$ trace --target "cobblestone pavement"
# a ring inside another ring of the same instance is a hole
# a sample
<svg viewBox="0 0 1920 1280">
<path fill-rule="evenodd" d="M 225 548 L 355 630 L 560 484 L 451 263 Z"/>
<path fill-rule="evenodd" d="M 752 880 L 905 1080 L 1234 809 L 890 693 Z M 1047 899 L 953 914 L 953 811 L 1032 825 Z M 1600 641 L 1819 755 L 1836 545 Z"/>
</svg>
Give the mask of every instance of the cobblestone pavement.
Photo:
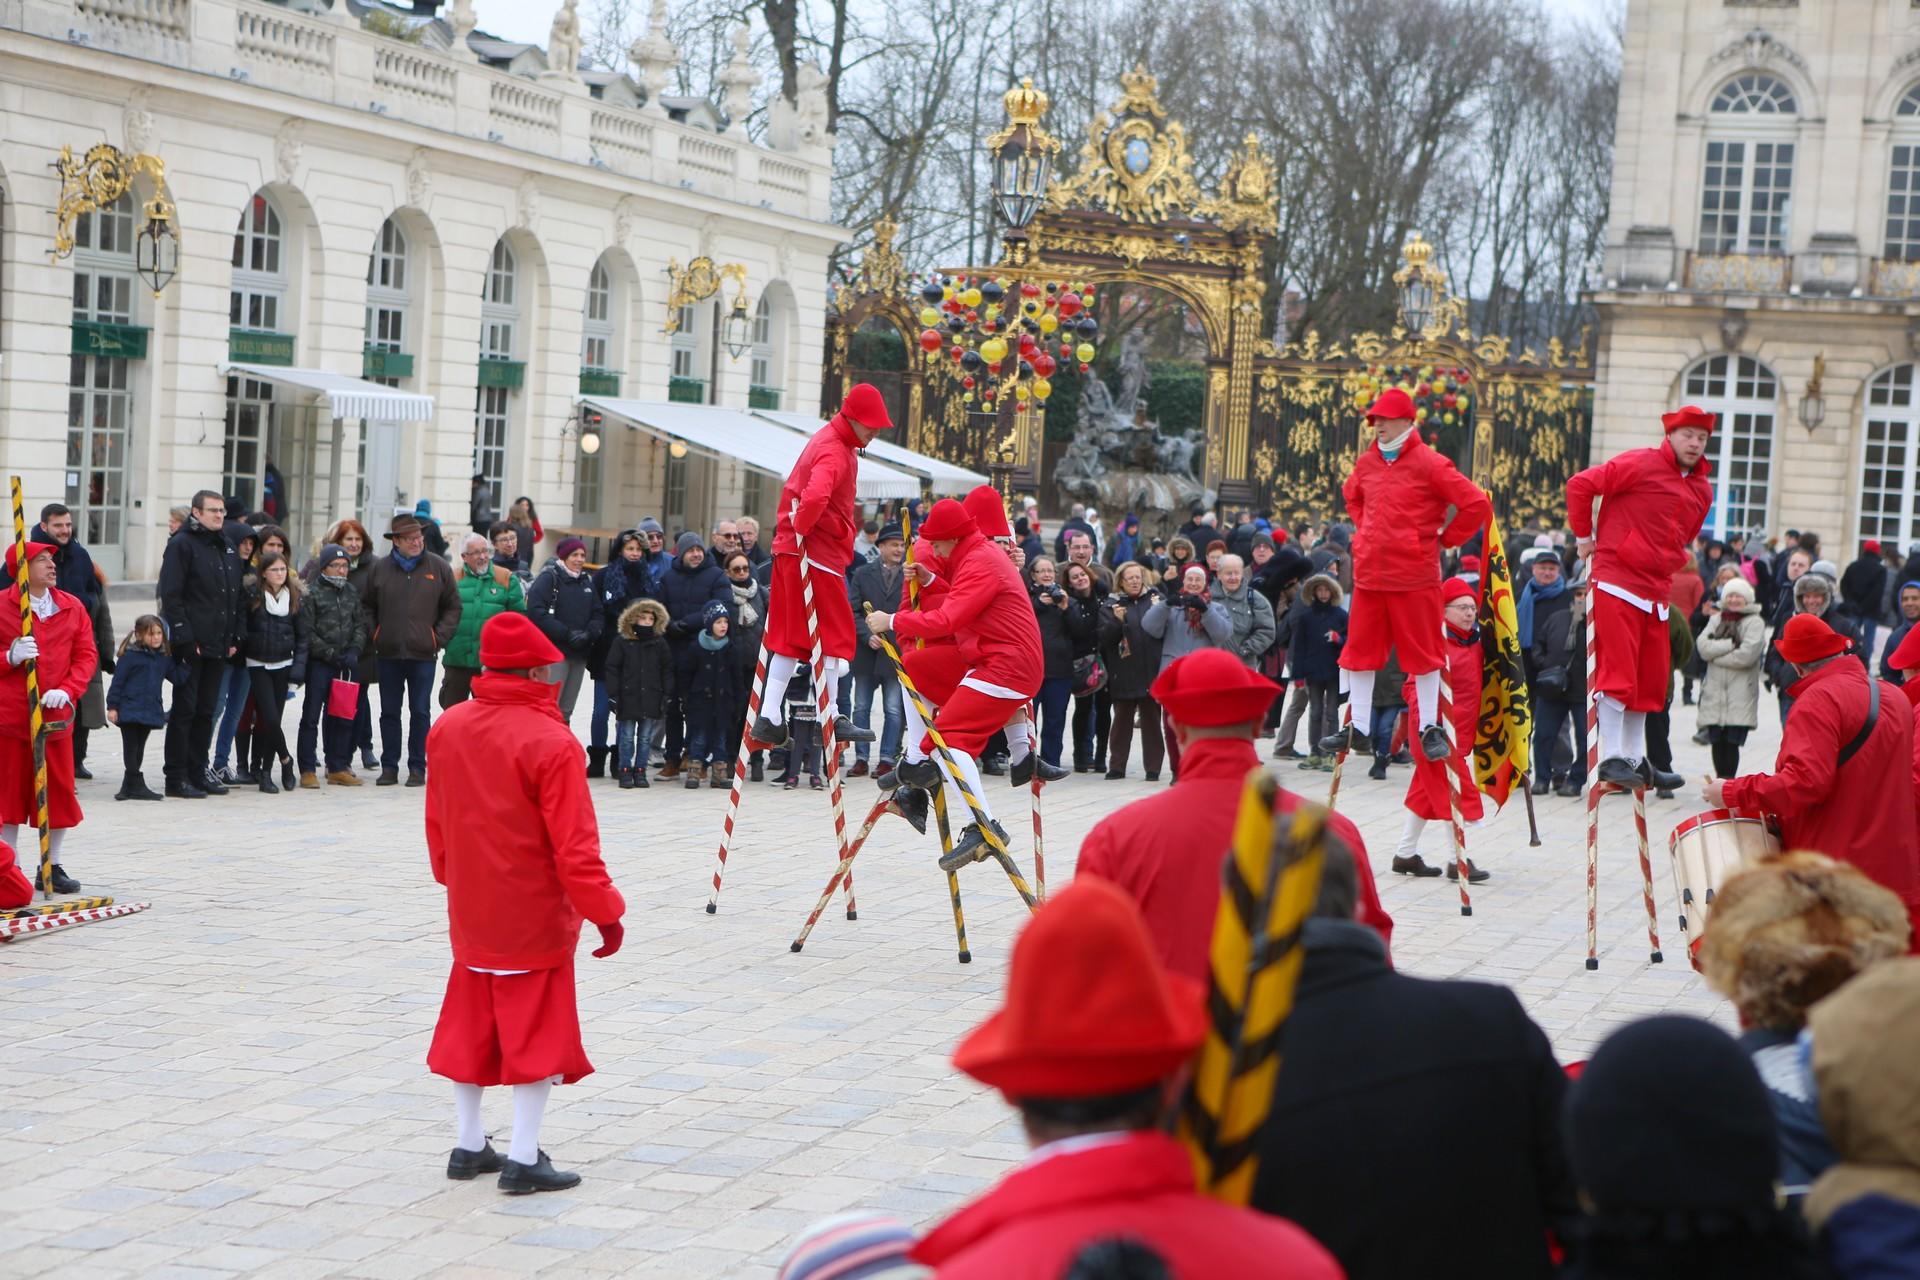
<svg viewBox="0 0 1920 1280">
<path fill-rule="evenodd" d="M 515 1199 L 443 1177 L 452 1131 L 451 1091 L 422 1065 L 448 966 L 442 897 L 427 871 L 419 791 L 399 788 L 116 805 L 117 740 L 95 735 L 96 782 L 81 785 L 89 821 L 70 841 L 64 863 L 91 891 L 153 902 L 150 912 L 0 946 L 0 1041 L 8 1044 L 0 1109 L 0 1227 L 6 1276 L 502 1276 L 532 1274 L 769 1277 L 795 1232 L 824 1214 L 865 1206 L 927 1223 L 993 1179 L 1024 1150 L 1001 1100 L 948 1068 L 950 1045 L 995 1006 L 1022 909 L 1003 878 L 983 864 L 962 875 L 974 964 L 956 964 L 947 899 L 930 842 L 889 818 L 858 864 L 858 922 L 831 908 L 801 956 L 787 949 L 832 866 L 827 796 L 755 787 L 747 799 L 719 915 L 703 912 L 725 791 L 593 786 L 608 863 L 629 904 L 626 949 L 608 961 L 580 959 L 578 997 L 596 1075 L 553 1094 L 542 1144 L 586 1179 L 574 1192 Z M 1567 1060 L 1584 1057 L 1616 1024 L 1663 1009 L 1730 1016 L 1683 962 L 1664 837 L 1697 801 L 1649 802 L 1665 964 L 1650 967 L 1629 803 L 1607 801 L 1600 873 L 1600 970 L 1584 971 L 1583 807 L 1571 798 L 1538 801 L 1543 847 L 1529 850 L 1519 798 L 1469 841 L 1493 875 L 1465 920 L 1445 880 L 1412 881 L 1387 874 L 1408 769 L 1395 767 L 1384 784 L 1348 770 L 1340 806 L 1361 824 L 1395 929 L 1396 962 L 1414 974 L 1484 978 L 1513 985 Z M 1080 836 L 1113 806 L 1148 793 L 1138 775 L 1121 783 L 1079 775 L 1049 791 L 1046 832 L 1053 883 L 1067 879 Z M 1689 708 L 1674 708 L 1680 768 L 1695 779 L 1707 769 Z M 1027 801 L 988 779 L 1021 848 Z M 1749 742 L 1747 768 L 1770 766 L 1779 732 L 1772 722 Z M 1323 797 L 1328 777 L 1281 765 L 1283 784 Z M 489 1093 L 487 1127 L 503 1141 L 510 1113 L 505 1091 Z M 847 786 L 850 827 L 876 794 L 864 778 Z M 1442 852 L 1443 830 L 1428 829 L 1426 856 Z"/>
</svg>

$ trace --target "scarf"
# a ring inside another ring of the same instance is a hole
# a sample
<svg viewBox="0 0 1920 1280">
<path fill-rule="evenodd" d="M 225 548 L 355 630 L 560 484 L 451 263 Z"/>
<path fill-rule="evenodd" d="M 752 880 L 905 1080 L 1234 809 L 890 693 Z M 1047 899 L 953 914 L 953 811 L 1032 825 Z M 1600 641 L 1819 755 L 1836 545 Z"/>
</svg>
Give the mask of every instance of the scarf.
<svg viewBox="0 0 1920 1280">
<path fill-rule="evenodd" d="M 758 597 L 759 583 L 750 577 L 744 585 L 730 582 L 736 612 L 739 618 L 739 625 L 744 628 L 750 628 L 757 625 L 760 615 L 753 603 Z"/>
<path fill-rule="evenodd" d="M 1546 588 L 1535 581 L 1528 581 L 1517 606 L 1518 643 L 1523 650 L 1530 649 L 1534 641 L 1534 629 L 1535 607 L 1537 601 L 1556 599 L 1568 590 L 1568 581 L 1564 575 Z"/>
<path fill-rule="evenodd" d="M 709 629 L 700 633 L 697 638 L 701 648 L 709 652 L 717 652 L 728 648 L 730 642 L 728 638 L 714 635 Z"/>
<path fill-rule="evenodd" d="M 1383 439 L 1377 440 L 1382 456 L 1389 462 L 1394 461 L 1406 441 L 1415 428 L 1410 426 L 1402 434 L 1396 437 L 1390 442 Z"/>
<path fill-rule="evenodd" d="M 411 574 L 417 567 L 426 552 L 410 557 L 404 555 L 395 548 L 390 554 L 393 561 L 403 572 Z"/>
<path fill-rule="evenodd" d="M 1198 606 L 1189 605 L 1184 608 L 1187 624 L 1191 632 L 1199 635 L 1203 630 L 1203 620 L 1211 603 L 1211 593 L 1204 589 L 1195 597 L 1199 602 Z"/>
</svg>

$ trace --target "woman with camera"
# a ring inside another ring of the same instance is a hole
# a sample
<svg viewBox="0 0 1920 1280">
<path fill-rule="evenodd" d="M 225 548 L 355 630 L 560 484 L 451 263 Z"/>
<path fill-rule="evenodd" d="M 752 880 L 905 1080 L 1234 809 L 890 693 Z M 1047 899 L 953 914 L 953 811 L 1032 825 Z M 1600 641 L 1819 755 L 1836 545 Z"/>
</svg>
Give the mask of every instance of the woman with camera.
<svg viewBox="0 0 1920 1280">
<path fill-rule="evenodd" d="M 1064 572 L 1069 614 L 1082 614 L 1092 623 L 1086 634 L 1074 637 L 1072 673 L 1074 772 L 1104 772 L 1106 768 L 1107 711 L 1102 694 L 1108 680 L 1101 651 L 1118 630 L 1119 624 L 1101 604 L 1106 594 L 1088 566 L 1070 562 Z"/>
<path fill-rule="evenodd" d="M 1161 598 L 1157 591 L 1148 591 L 1148 572 L 1140 563 L 1131 562 L 1120 565 L 1116 577 L 1117 591 L 1102 604 L 1112 628 L 1104 631 L 1101 652 L 1107 675 L 1107 688 L 1112 700 L 1112 727 L 1110 731 L 1107 780 L 1125 777 L 1131 753 L 1133 730 L 1137 717 L 1142 743 L 1142 761 L 1147 781 L 1158 781 L 1165 750 L 1158 704 L 1151 698 L 1150 687 L 1160 670 L 1161 640 L 1145 631 L 1144 620 L 1148 609 Z"/>
<path fill-rule="evenodd" d="M 1076 645 L 1094 641 L 1097 625 L 1090 609 L 1077 607 L 1065 587 L 1059 583 L 1055 561 L 1043 555 L 1028 562 L 1029 589 L 1039 629 L 1044 660 L 1043 677 L 1036 699 L 1041 741 L 1041 758 L 1050 765 L 1059 766 L 1063 741 L 1070 714 Z"/>
<path fill-rule="evenodd" d="M 1141 622 L 1147 634 L 1161 641 L 1160 670 L 1164 670 L 1180 657 L 1207 648 L 1231 649 L 1233 629 L 1232 619 L 1222 604 L 1211 597 L 1205 565 L 1189 564 L 1182 573 L 1175 598 L 1156 600 L 1146 612 Z M 1170 723 L 1163 725 L 1164 737 L 1176 775 L 1179 764 L 1179 748 Z"/>
</svg>

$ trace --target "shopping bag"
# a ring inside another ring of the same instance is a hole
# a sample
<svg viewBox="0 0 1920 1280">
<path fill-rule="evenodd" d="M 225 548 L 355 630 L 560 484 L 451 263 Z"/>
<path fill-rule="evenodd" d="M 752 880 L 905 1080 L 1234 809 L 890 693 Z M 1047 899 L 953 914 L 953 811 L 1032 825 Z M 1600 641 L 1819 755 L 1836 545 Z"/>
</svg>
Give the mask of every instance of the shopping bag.
<svg viewBox="0 0 1920 1280">
<path fill-rule="evenodd" d="M 326 711 L 329 716 L 349 721 L 354 720 L 357 715 L 361 686 L 359 682 L 336 677 L 329 688 Z"/>
</svg>

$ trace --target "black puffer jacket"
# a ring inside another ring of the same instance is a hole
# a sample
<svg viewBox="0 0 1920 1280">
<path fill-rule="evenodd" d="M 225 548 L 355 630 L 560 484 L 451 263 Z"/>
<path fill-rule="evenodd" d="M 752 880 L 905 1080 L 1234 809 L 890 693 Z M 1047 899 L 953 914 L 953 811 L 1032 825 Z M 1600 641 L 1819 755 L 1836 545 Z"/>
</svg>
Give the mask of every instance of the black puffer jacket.
<svg viewBox="0 0 1920 1280">
<path fill-rule="evenodd" d="M 321 574 L 308 586 L 301 610 L 309 619 L 309 651 L 312 659 L 338 667 L 347 653 L 364 653 L 368 633 L 358 594 L 350 579 L 337 582 Z"/>
<path fill-rule="evenodd" d="M 1031 591 L 1044 657 L 1043 678 L 1072 678 L 1076 647 L 1088 645 L 1095 640 L 1097 623 L 1090 608 L 1069 596 L 1067 605 L 1063 610 L 1053 598 L 1042 599 L 1041 592 L 1046 589 L 1034 585 Z M 1057 585 L 1053 589 L 1064 593 L 1066 588 Z"/>
<path fill-rule="evenodd" d="M 1135 700 L 1148 698 L 1150 687 L 1160 671 L 1162 640 L 1144 631 L 1142 621 L 1152 602 L 1152 592 L 1144 591 L 1137 597 L 1115 596 L 1127 613 L 1124 621 L 1112 618 L 1111 608 L 1106 608 L 1107 617 L 1117 628 L 1102 645 L 1102 653 L 1109 675 L 1108 690 L 1114 700 Z"/>
<path fill-rule="evenodd" d="M 697 568 L 687 566 L 688 553 L 700 545 L 698 536 L 688 533 L 680 537 L 672 563 L 656 580 L 656 597 L 667 607 L 670 619 L 668 637 L 677 651 L 690 644 L 702 629 L 702 620 L 708 603 L 718 602 L 732 609 L 732 593 L 721 570 L 701 548 L 702 558 Z"/>
<path fill-rule="evenodd" d="M 655 600 L 642 598 L 627 605 L 618 618 L 616 637 L 609 648 L 604 675 L 617 721 L 655 720 L 663 717 L 673 694 L 674 666 L 672 655 L 664 637 L 668 620 L 665 608 Z"/>
<path fill-rule="evenodd" d="M 268 664 L 290 661 L 290 679 L 295 683 L 304 683 L 310 643 L 309 627 L 311 619 L 303 598 L 304 592 L 296 576 L 290 576 L 287 589 L 291 592 L 290 611 L 286 616 L 273 615 L 265 606 L 264 592 L 257 580 L 249 580 L 245 641 L 241 651 L 244 658 Z"/>
<path fill-rule="evenodd" d="M 557 560 L 545 568 L 536 578 L 528 593 L 527 613 L 567 659 L 585 662 L 591 658 L 604 625 L 600 594 L 593 574 L 584 572 L 574 577 Z"/>
<path fill-rule="evenodd" d="M 161 609 L 175 657 L 227 658 L 229 649 L 239 645 L 245 633 L 244 566 L 223 533 L 203 527 L 190 514 L 187 524 L 169 541 L 164 552 L 158 585 Z"/>
</svg>

